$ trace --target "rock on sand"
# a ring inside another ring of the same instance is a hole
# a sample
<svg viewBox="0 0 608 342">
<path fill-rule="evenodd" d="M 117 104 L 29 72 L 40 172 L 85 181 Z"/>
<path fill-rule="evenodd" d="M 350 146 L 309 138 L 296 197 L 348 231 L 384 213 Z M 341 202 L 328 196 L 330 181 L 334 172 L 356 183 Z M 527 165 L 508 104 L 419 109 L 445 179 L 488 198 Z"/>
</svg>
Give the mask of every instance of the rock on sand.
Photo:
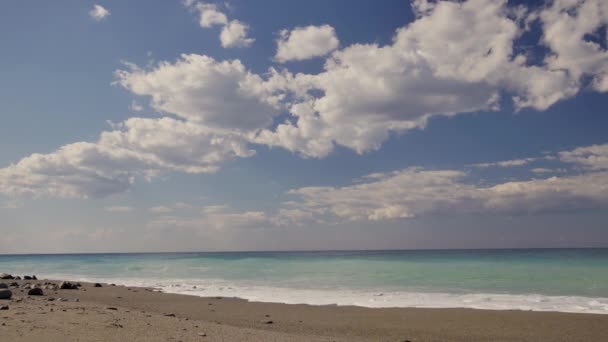
<svg viewBox="0 0 608 342">
<path fill-rule="evenodd" d="M 12 296 L 12 292 L 10 290 L 6 289 L 0 289 L 0 299 L 10 299 Z"/>
<path fill-rule="evenodd" d="M 33 288 L 28 291 L 28 295 L 35 296 L 40 296 L 44 295 L 43 290 L 40 288 Z"/>
</svg>

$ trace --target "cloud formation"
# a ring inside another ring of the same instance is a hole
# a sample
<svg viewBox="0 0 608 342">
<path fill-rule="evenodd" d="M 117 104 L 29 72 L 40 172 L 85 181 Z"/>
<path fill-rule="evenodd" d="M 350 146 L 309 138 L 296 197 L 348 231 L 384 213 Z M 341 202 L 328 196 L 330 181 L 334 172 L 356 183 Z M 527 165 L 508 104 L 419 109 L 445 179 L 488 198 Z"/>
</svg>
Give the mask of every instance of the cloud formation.
<svg viewBox="0 0 608 342">
<path fill-rule="evenodd" d="M 277 50 L 275 58 L 278 62 L 282 63 L 293 60 L 303 60 L 326 55 L 337 48 L 339 43 L 336 33 L 333 27 L 329 25 L 315 26 L 311 25 L 306 27 L 298 27 L 292 30 L 282 30 L 277 41 Z"/>
<path fill-rule="evenodd" d="M 95 4 L 91 10 L 89 12 L 90 17 L 96 21 L 101 21 L 107 18 L 110 14 L 110 12 L 105 8 L 100 5 L 96 4 Z"/>
<path fill-rule="evenodd" d="M 386 174 L 377 175 L 366 182 L 342 187 L 307 187 L 289 191 L 298 199 L 289 203 L 290 207 L 314 212 L 319 216 L 329 215 L 339 219 L 355 221 L 362 220 L 376 221 L 381 220 L 413 218 L 427 216 L 447 215 L 528 214 L 557 210 L 572 210 L 604 207 L 608 206 L 608 172 L 593 172 L 579 175 L 505 182 L 489 186 L 481 186 L 465 181 L 468 173 L 457 170 L 427 170 L 419 168 L 409 168 Z"/>
<path fill-rule="evenodd" d="M 0 170 L 0 192 L 13 196 L 17 195 L 85 198 L 106 196 L 127 191 L 135 182 L 136 177 L 150 179 L 163 172 L 172 170 L 190 173 L 208 173 L 217 171 L 223 161 L 236 157 L 246 157 L 254 154 L 238 136 L 230 133 L 217 133 L 206 127 L 170 118 L 166 117 L 160 119 L 132 118 L 120 124 L 115 125 L 115 129 L 101 134 L 99 140 L 93 143 L 81 142 L 65 145 L 53 153 L 45 154 L 34 154 Z"/>
<path fill-rule="evenodd" d="M 379 148 L 392 134 L 423 128 L 432 117 L 498 109 L 506 96 L 517 109 L 528 108 L 544 110 L 558 101 L 574 96 L 582 87 L 604 92 L 603 81 L 608 62 L 601 46 L 589 39 L 605 21 L 605 1 L 595 0 L 570 2 L 556 1 L 537 10 L 522 6 L 512 7 L 504 0 L 470 0 L 463 2 L 417 0 L 412 4 L 417 18 L 411 23 L 398 29 L 390 44 L 355 44 L 333 51 L 326 60 L 323 71 L 317 74 L 293 73 L 286 69 L 270 69 L 264 76 L 248 70 L 239 59 L 220 61 L 205 55 L 185 54 L 173 62 L 166 61 L 144 68 L 131 64 L 115 73 L 115 83 L 137 96 L 149 98 L 149 107 L 162 114 L 161 118 L 131 118 L 102 133 L 97 141 L 68 144 L 49 154 L 33 154 L 0 170 L 0 192 L 14 196 L 100 197 L 126 191 L 139 179 L 149 180 L 164 172 L 208 173 L 217 171 L 226 160 L 254 156 L 256 145 L 277 146 L 307 157 L 321 158 L 331 153 L 337 144 L 361 153 Z M 515 46 L 534 21 L 544 29 L 540 42 L 549 50 L 542 63 L 535 63 Z M 559 155 L 561 159 L 591 170 L 606 169 L 606 151 L 600 146 Z M 230 26 L 231 21 L 214 5 L 188 1 L 186 5 L 199 13 L 201 27 Z M 409 215 L 414 209 L 405 212 L 396 207 L 376 216 Z M 306 41 L 296 29 L 286 38 Z M 458 185 L 458 175 L 446 179 Z M 321 26 L 323 33 L 334 30 Z"/>
<path fill-rule="evenodd" d="M 354 180 L 352 184 L 338 187 L 326 186 L 308 186 L 288 191 L 289 200 L 282 203 L 276 208 L 265 211 L 248 210 L 238 211 L 224 205 L 213 205 L 204 207 L 190 216 L 171 211 L 171 215 L 161 216 L 152 220 L 151 225 L 157 227 L 177 227 L 197 230 L 206 229 L 230 229 L 248 227 L 289 227 L 314 224 L 333 225 L 347 222 L 404 220 L 427 217 L 479 215 L 531 215 L 548 212 L 586 210 L 608 207 L 608 172 L 604 169 L 600 170 L 588 168 L 583 172 L 570 172 L 563 168 L 567 163 L 583 168 L 587 160 L 570 160 L 570 154 L 578 155 L 583 151 L 605 150 L 608 144 L 578 148 L 558 153 L 560 157 L 553 162 L 564 164 L 555 168 L 531 169 L 532 178 L 513 180 L 486 185 L 479 184 L 471 180 L 472 171 L 452 169 L 436 170 L 415 167 L 384 173 L 374 173 Z M 556 176 L 535 177 L 547 174 L 560 174 Z M 192 211 L 194 207 L 190 206 L 188 210 Z"/>
<path fill-rule="evenodd" d="M 579 78 L 563 68 L 551 68 L 530 63 L 527 56 L 516 52 L 514 45 L 526 30 L 535 14 L 523 7 L 510 8 L 505 1 L 483 0 L 471 0 L 464 2 L 441 1 L 434 3 L 419 0 L 412 5 L 419 17 L 413 22 L 397 30 L 392 43 L 384 46 L 376 44 L 355 44 L 334 52 L 326 61 L 324 71 L 315 75 L 285 73 L 286 82 L 299 100 L 290 104 L 292 119 L 271 130 L 264 131 L 258 138 L 260 143 L 283 147 L 310 157 L 322 157 L 331 152 L 335 143 L 362 153 L 379 148 L 392 132 L 403 132 L 417 128 L 424 128 L 430 118 L 436 116 L 451 116 L 461 113 L 498 110 L 501 98 L 506 95 L 510 97 L 516 109 L 529 108 L 544 110 L 558 101 L 574 96 L 581 87 Z M 312 97 L 311 89 L 323 95 Z M 566 33 L 563 39 L 572 39 Z"/>
<path fill-rule="evenodd" d="M 187 8 L 197 11 L 199 15 L 199 25 L 203 28 L 209 28 L 217 26 L 223 27 L 219 36 L 222 47 L 227 48 L 242 48 L 251 46 L 255 41 L 255 39 L 248 36 L 248 33 L 250 26 L 238 20 L 228 20 L 228 17 L 220 10 L 216 4 L 205 3 L 190 1 L 185 1 L 184 4 Z"/>
<path fill-rule="evenodd" d="M 608 170 L 608 144 L 604 144 L 602 145 L 595 145 L 577 148 L 571 151 L 565 151 L 558 153 L 561 161 L 578 164 L 585 168 L 593 170 Z"/>
<path fill-rule="evenodd" d="M 263 86 L 264 80 L 258 75 L 249 72 L 239 60 L 229 60 L 220 62 L 208 56 L 193 54 L 184 54 L 174 63 L 162 62 L 152 69 L 146 70 L 133 65 L 127 70 L 116 71 L 116 83 L 137 95 L 150 97 L 152 107 L 159 112 L 177 116 L 183 119 L 203 125 L 209 128 L 242 132 L 246 132 L 266 127 L 271 123 L 272 117 L 278 113 L 278 98 Z"/>
</svg>

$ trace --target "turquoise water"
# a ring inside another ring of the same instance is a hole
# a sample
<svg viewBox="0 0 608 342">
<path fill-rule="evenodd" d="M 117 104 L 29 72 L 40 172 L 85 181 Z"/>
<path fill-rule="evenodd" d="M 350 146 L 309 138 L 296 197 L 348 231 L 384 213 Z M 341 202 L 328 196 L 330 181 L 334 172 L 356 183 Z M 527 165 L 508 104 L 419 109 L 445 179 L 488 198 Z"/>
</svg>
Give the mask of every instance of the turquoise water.
<svg viewBox="0 0 608 342">
<path fill-rule="evenodd" d="M 256 300 L 293 303 L 358 305 L 369 306 L 468 307 L 521 309 L 608 313 L 608 249 L 532 249 L 528 250 L 454 250 L 430 251 L 274 252 L 131 254 L 0 255 L 0 271 L 18 274 L 35 274 L 40 277 L 113 282 L 122 284 L 152 286 L 164 291 L 205 296 L 224 295 Z"/>
</svg>

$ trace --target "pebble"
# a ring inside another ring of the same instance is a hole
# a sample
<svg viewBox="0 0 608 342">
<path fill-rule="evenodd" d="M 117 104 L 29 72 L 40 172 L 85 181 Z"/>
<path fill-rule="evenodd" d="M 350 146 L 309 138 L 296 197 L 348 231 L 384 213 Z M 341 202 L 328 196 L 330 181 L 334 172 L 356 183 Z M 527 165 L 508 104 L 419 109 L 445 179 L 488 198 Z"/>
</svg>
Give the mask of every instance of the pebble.
<svg viewBox="0 0 608 342">
<path fill-rule="evenodd" d="M 4 305 L 0 307 L 0 310 L 9 310 L 9 306 L 8 305 Z"/>
<path fill-rule="evenodd" d="M 271 324 L 275 323 L 271 320 L 264 320 L 260 322 L 263 324 Z"/>
<path fill-rule="evenodd" d="M 206 337 L 208 335 L 205 333 L 198 333 L 197 335 L 202 337 Z"/>
</svg>

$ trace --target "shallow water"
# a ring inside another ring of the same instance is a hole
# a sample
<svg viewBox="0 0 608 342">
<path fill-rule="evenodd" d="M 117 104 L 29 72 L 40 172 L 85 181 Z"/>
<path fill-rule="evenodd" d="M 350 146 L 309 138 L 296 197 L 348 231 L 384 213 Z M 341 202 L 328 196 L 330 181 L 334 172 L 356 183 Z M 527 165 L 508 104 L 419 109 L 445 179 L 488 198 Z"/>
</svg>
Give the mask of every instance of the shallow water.
<svg viewBox="0 0 608 342">
<path fill-rule="evenodd" d="M 0 271 L 18 274 L 35 274 L 40 277 L 110 282 L 133 285 L 157 287 L 167 292 L 206 296 L 238 297 L 252 300 L 293 303 L 355 305 L 374 307 L 458 307 L 608 313 L 608 249 L 522 249 L 514 250 L 359 251 L 309 252 L 170 253 L 154 254 L 81 254 L 59 255 L 0 255 Z"/>
</svg>

